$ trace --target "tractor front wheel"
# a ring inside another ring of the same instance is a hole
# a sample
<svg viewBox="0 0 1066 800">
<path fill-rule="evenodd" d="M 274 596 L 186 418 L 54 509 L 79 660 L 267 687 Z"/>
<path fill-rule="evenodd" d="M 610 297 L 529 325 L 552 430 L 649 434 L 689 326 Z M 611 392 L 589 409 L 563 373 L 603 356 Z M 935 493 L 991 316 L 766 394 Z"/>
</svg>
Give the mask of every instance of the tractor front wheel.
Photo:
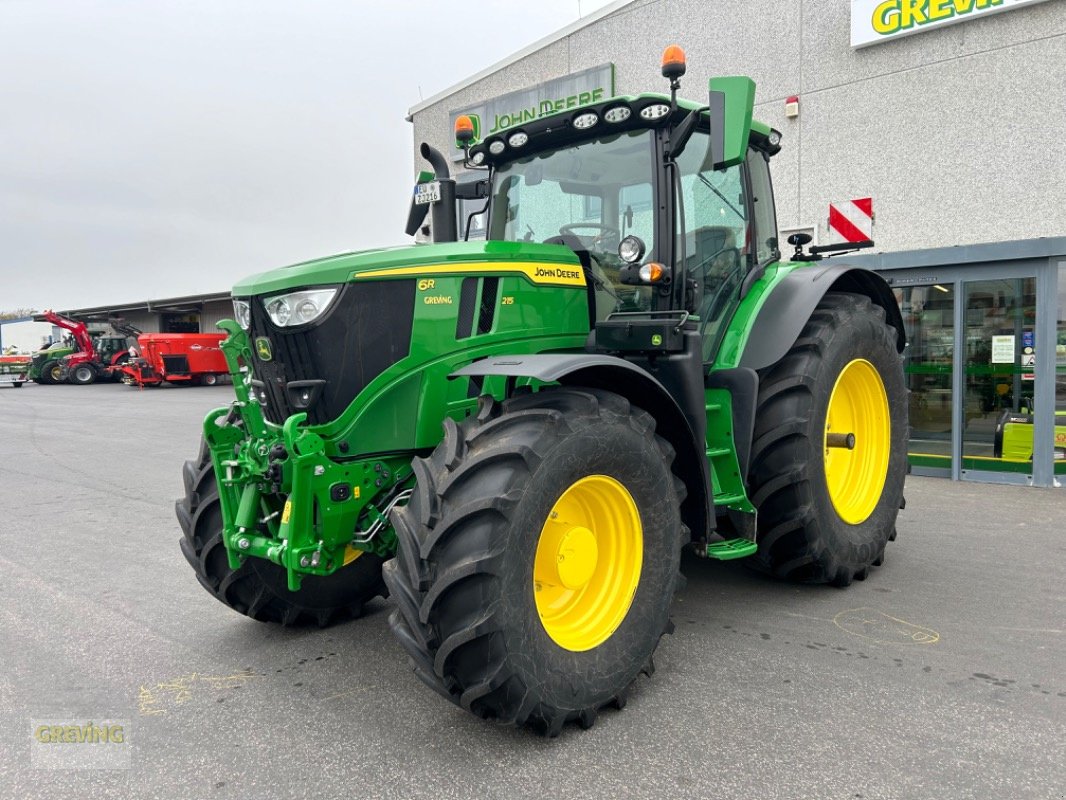
<svg viewBox="0 0 1066 800">
<path fill-rule="evenodd" d="M 42 366 L 38 378 L 38 382 L 43 385 L 54 385 L 60 382 L 61 371 L 59 361 L 54 359 L 45 362 Z"/>
<path fill-rule="evenodd" d="M 360 616 L 366 603 L 378 596 L 388 596 L 381 576 L 382 558 L 370 553 L 363 553 L 330 576 L 304 576 L 300 590 L 295 592 L 288 590 L 285 570 L 277 564 L 260 558 L 249 558 L 236 570 L 230 569 L 222 538 L 223 522 L 215 475 L 206 443 L 202 442 L 198 460 L 186 462 L 183 472 L 186 495 L 177 501 L 175 510 L 184 535 L 180 542 L 182 553 L 193 568 L 199 583 L 216 599 L 240 613 L 259 621 L 280 623 L 287 626 L 315 623 L 321 627 L 343 619 Z"/>
<path fill-rule="evenodd" d="M 908 431 L 907 396 L 894 328 L 886 323 L 883 310 L 861 295 L 830 292 L 822 299 L 788 354 L 761 375 L 749 485 L 758 513 L 758 551 L 752 565 L 775 576 L 801 582 L 846 586 L 854 579 L 865 579 L 870 568 L 881 564 L 887 542 L 893 538 L 904 486 Z"/>
<path fill-rule="evenodd" d="M 547 735 L 556 736 L 568 720 L 591 727 L 601 706 L 624 704 L 628 687 L 642 671 L 651 674 L 653 652 L 670 625 L 669 610 L 679 582 L 680 549 L 689 536 L 678 515 L 685 487 L 671 472 L 674 451 L 654 430 L 654 418 L 617 395 L 597 390 L 555 388 L 521 396 L 501 403 L 484 398 L 476 418 L 444 421 L 445 438 L 429 458 L 415 460 L 417 487 L 408 506 L 392 513 L 398 541 L 397 556 L 385 566 L 384 577 L 398 606 L 389 619 L 394 633 L 411 658 L 417 675 L 446 698 L 482 718 L 531 727 Z"/>
<path fill-rule="evenodd" d="M 94 383 L 97 377 L 96 370 L 91 366 L 87 364 L 80 364 L 71 370 L 68 378 L 69 382 L 78 385 L 86 385 Z"/>
</svg>

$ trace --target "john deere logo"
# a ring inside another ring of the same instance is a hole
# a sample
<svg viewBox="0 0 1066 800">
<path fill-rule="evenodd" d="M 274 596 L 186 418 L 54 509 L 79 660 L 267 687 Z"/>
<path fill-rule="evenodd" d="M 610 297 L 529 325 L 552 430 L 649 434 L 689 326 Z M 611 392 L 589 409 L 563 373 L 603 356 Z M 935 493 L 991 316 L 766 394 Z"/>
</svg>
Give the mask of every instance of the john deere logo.
<svg viewBox="0 0 1066 800">
<path fill-rule="evenodd" d="M 662 343 L 662 336 L 659 334 L 653 334 L 651 338 L 651 342 L 653 346 L 660 346 Z"/>
<path fill-rule="evenodd" d="M 269 340 L 265 337 L 256 337 L 255 344 L 256 352 L 260 360 L 265 361 L 272 361 L 272 350 Z"/>
</svg>

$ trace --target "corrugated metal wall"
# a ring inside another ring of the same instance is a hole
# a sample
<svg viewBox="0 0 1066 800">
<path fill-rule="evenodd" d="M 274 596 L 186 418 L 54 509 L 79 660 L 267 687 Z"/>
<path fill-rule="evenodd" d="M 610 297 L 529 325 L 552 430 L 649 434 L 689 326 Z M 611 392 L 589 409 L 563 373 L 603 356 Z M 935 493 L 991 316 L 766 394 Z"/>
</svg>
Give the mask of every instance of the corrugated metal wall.
<svg viewBox="0 0 1066 800">
<path fill-rule="evenodd" d="M 142 311 L 120 314 L 126 324 L 137 327 L 146 333 L 160 332 L 159 315 L 153 312 Z"/>
<path fill-rule="evenodd" d="M 214 301 L 205 303 L 200 318 L 200 329 L 202 333 L 208 333 L 217 332 L 216 323 L 222 319 L 233 319 L 233 307 L 229 300 L 223 301 Z"/>
</svg>

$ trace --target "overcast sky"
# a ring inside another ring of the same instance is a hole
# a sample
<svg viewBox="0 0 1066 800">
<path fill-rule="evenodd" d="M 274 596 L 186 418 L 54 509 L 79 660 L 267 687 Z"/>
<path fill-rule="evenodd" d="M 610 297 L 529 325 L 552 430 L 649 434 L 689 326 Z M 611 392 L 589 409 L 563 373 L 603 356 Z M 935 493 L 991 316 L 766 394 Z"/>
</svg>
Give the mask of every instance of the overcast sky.
<svg viewBox="0 0 1066 800">
<path fill-rule="evenodd" d="M 413 128 L 404 118 L 408 108 L 570 23 L 611 0 L 480 0 L 474 3 L 392 0 L 382 3 L 351 0 L 0 0 L 0 310 L 22 307 L 63 308 L 226 290 L 242 275 L 340 251 L 407 242 L 403 232 L 413 167 Z"/>
</svg>

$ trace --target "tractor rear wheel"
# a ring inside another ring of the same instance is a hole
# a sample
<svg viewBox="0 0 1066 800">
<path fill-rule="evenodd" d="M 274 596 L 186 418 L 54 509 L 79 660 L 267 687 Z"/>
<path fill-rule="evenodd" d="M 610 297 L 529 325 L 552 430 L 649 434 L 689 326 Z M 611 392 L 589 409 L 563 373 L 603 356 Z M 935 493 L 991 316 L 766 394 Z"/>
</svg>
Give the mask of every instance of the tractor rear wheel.
<svg viewBox="0 0 1066 800">
<path fill-rule="evenodd" d="M 236 570 L 230 569 L 222 537 L 223 525 L 215 475 L 206 442 L 202 442 L 198 460 L 185 462 L 183 473 L 186 494 L 174 506 L 184 535 L 180 542 L 182 552 L 192 567 L 199 582 L 216 599 L 242 614 L 262 622 L 277 622 L 287 626 L 313 622 L 322 627 L 340 620 L 360 616 L 366 603 L 378 596 L 388 596 L 381 576 L 382 558 L 365 552 L 330 576 L 304 576 L 300 590 L 293 592 L 287 588 L 286 573 L 282 567 L 264 559 L 250 557 Z"/>
<path fill-rule="evenodd" d="M 54 385 L 60 382 L 60 365 L 58 360 L 54 359 L 45 362 L 42 366 L 40 371 L 38 380 L 41 385 Z"/>
<path fill-rule="evenodd" d="M 882 562 L 887 542 L 895 537 L 895 523 L 901 504 L 906 469 L 907 397 L 894 328 L 886 323 L 883 310 L 861 295 L 831 292 L 822 299 L 788 354 L 761 375 L 749 484 L 753 501 L 758 509 L 758 551 L 752 565 L 775 576 L 795 581 L 846 586 Z"/>
<path fill-rule="evenodd" d="M 96 371 L 91 365 L 82 363 L 76 366 L 70 371 L 68 379 L 70 383 L 78 385 L 86 385 L 94 383 L 97 377 Z"/>
<path fill-rule="evenodd" d="M 672 630 L 668 613 L 679 582 L 680 549 L 689 537 L 678 513 L 686 489 L 670 469 L 675 453 L 654 431 L 654 418 L 614 393 L 557 387 L 502 402 L 483 399 L 476 418 L 444 421 L 444 439 L 429 458 L 415 460 L 416 488 L 409 504 L 391 515 L 398 542 L 397 556 L 385 565 L 384 577 L 398 606 L 389 619 L 394 633 L 411 658 L 417 675 L 447 699 L 481 717 L 529 727 L 554 737 L 568 720 L 589 728 L 603 705 L 623 706 L 630 683 L 643 671 L 652 674 L 652 656 L 663 633 Z"/>
</svg>

